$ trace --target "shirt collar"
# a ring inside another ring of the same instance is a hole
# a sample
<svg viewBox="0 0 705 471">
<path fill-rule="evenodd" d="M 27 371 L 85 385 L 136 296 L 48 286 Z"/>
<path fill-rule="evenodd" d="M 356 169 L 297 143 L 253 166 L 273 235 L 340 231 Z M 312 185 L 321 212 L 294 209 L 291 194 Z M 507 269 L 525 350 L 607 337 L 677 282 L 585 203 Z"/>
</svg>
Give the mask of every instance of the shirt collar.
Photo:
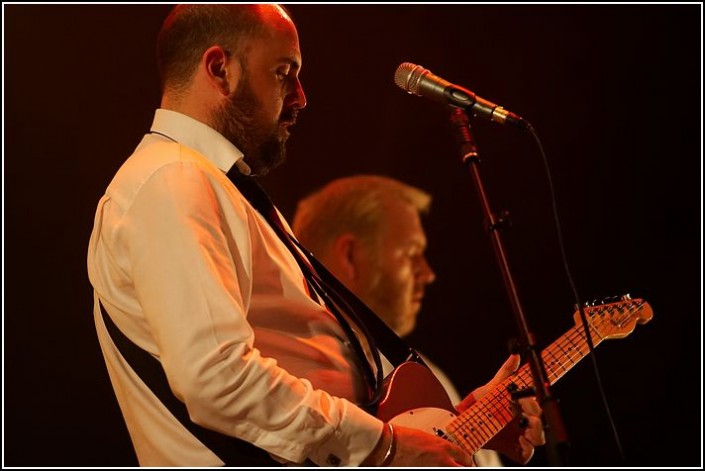
<svg viewBox="0 0 705 471">
<path fill-rule="evenodd" d="M 163 109 L 157 109 L 150 131 L 167 137 L 181 144 L 197 151 L 206 157 L 222 171 L 227 172 L 235 164 L 242 173 L 250 175 L 250 168 L 243 160 L 244 154 L 222 135 L 207 125 L 188 116 L 174 111 Z"/>
</svg>

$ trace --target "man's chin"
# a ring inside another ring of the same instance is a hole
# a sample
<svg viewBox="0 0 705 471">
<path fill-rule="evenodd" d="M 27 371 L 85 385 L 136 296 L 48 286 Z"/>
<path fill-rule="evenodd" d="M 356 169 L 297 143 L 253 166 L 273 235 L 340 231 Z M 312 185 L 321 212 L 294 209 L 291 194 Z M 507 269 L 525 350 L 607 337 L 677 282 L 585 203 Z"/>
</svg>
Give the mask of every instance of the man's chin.
<svg viewBox="0 0 705 471">
<path fill-rule="evenodd" d="M 396 330 L 398 335 L 401 337 L 404 337 L 412 333 L 416 325 L 416 322 L 414 318 L 413 320 L 409 320 L 405 322 L 398 326 Z"/>
<path fill-rule="evenodd" d="M 251 167 L 254 174 L 259 175 L 266 175 L 270 171 L 284 163 L 286 159 L 286 152 L 283 142 L 278 142 L 273 145 L 264 146 L 259 154 L 253 159 L 248 160 L 245 156 L 246 163 Z"/>
</svg>

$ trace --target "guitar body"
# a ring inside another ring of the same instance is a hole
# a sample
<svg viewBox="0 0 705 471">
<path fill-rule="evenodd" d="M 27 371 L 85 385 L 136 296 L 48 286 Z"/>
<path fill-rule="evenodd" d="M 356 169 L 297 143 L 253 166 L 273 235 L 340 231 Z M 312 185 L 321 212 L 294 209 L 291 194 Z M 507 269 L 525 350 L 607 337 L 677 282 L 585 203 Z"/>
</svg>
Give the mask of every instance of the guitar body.
<svg viewBox="0 0 705 471">
<path fill-rule="evenodd" d="M 415 362 L 405 362 L 397 367 L 385 380 L 385 391 L 378 407 L 377 417 L 388 422 L 434 433 L 446 423 L 455 417 L 457 413 L 444 388 L 432 372 L 425 366 Z"/>
<path fill-rule="evenodd" d="M 533 386 L 533 378 L 528 365 L 523 365 L 514 373 L 500 382 L 490 391 L 460 414 L 455 409 L 444 388 L 432 372 L 424 365 L 413 362 L 405 362 L 396 368 L 385 380 L 383 396 L 379 404 L 377 417 L 387 422 L 420 430 L 454 442 L 471 454 L 475 453 L 505 427 L 515 417 L 516 411 L 509 390 L 527 388 Z M 592 342 L 595 347 L 604 340 L 623 338 L 633 331 L 635 325 L 649 322 L 653 316 L 650 306 L 641 299 L 632 299 L 625 295 L 621 301 L 584 307 Z M 574 316 L 576 325 L 541 352 L 549 383 L 553 384 L 590 352 L 580 314 L 576 312 Z"/>
</svg>

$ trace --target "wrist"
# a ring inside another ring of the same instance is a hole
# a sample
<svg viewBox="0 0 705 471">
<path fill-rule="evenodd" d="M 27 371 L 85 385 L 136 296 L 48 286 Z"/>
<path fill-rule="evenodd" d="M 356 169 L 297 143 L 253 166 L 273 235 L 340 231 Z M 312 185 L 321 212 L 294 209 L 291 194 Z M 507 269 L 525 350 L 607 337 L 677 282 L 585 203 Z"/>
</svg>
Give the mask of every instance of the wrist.
<svg viewBox="0 0 705 471">
<path fill-rule="evenodd" d="M 390 423 L 385 423 L 379 439 L 375 447 L 365 460 L 361 464 L 361 466 L 373 466 L 377 467 L 382 466 L 389 466 L 394 457 L 396 449 L 396 443 L 394 429 Z"/>
</svg>

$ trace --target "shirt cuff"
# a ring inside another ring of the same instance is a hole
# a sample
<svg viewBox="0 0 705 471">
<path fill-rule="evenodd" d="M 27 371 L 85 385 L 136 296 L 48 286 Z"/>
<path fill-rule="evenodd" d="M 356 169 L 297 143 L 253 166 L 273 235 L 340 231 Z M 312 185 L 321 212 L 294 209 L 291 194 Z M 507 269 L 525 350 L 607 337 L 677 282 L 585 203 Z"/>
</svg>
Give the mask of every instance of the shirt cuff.
<svg viewBox="0 0 705 471">
<path fill-rule="evenodd" d="M 384 424 L 383 422 L 349 402 L 344 401 L 346 405 L 343 418 L 333 434 L 312 453 L 309 458 L 315 463 L 320 466 L 332 467 L 337 466 L 359 466 L 369 455 L 375 447 L 382 433 Z"/>
</svg>

